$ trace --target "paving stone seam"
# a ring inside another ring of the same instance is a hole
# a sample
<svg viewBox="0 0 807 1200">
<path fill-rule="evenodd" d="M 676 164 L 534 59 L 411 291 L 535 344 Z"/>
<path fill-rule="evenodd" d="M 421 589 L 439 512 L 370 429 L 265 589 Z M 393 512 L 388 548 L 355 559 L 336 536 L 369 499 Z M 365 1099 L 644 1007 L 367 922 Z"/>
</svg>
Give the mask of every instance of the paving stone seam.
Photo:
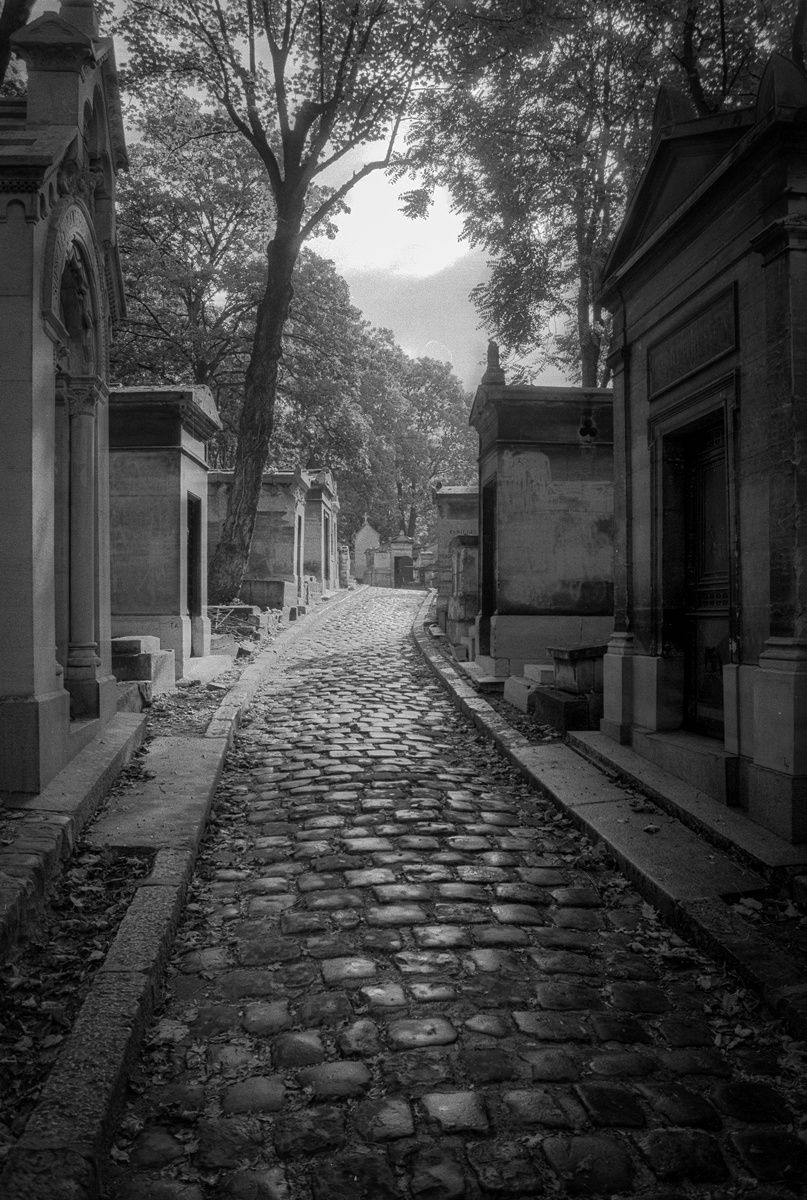
<svg viewBox="0 0 807 1200">
<path fill-rule="evenodd" d="M 601 831 L 587 821 L 585 814 L 570 807 L 525 755 L 533 746 L 487 703 L 431 643 L 423 625 L 434 598 L 434 592 L 426 598 L 416 614 L 412 630 L 412 640 L 433 672 L 455 703 L 534 787 L 546 795 L 594 840 L 605 844 L 623 872 L 643 896 L 683 933 L 707 950 L 725 965 L 736 971 L 797 1038 L 807 1038 L 807 980 L 800 981 L 791 959 L 770 943 L 721 899 L 693 900 L 675 895 L 673 890 L 661 891 L 656 883 Z M 581 761 L 592 762 L 580 755 Z"/>
<path fill-rule="evenodd" d="M 106 740 L 99 746 L 89 745 L 36 796 L 12 799 L 0 807 L 0 816 L 14 814 L 12 827 L 16 836 L 9 846 L 0 846 L 0 955 L 7 954 L 26 927 L 30 924 L 43 900 L 49 882 L 57 872 L 61 862 L 70 856 L 83 830 L 96 814 L 114 781 L 143 741 L 145 733 L 145 717 L 127 713 L 114 718 L 116 728 L 105 730 Z M 101 771 L 93 778 L 82 781 L 86 761 L 101 757 Z"/>
<path fill-rule="evenodd" d="M 54 1200 L 60 1194 L 73 1200 L 98 1200 L 101 1184 L 99 1169 L 109 1141 L 130 1068 L 137 1057 L 160 991 L 165 962 L 170 954 L 221 771 L 236 730 L 257 691 L 303 633 L 342 603 L 364 589 L 340 592 L 299 624 L 283 632 L 270 649 L 263 651 L 225 696 L 203 737 L 220 739 L 219 753 L 203 764 L 204 778 L 195 780 L 199 798 L 196 827 L 188 845 L 157 853 L 150 875 L 139 885 L 44 1086 L 39 1100 L 0 1175 L 0 1195 L 5 1200 Z M 41 1170 L 43 1152 L 51 1164 L 45 1176 Z M 102 1055 L 98 1050 L 100 1030 L 109 1032 L 101 1041 Z M 95 808 L 85 816 L 82 828 L 95 813 Z M 251 673 L 242 688 L 245 673 Z"/>
</svg>

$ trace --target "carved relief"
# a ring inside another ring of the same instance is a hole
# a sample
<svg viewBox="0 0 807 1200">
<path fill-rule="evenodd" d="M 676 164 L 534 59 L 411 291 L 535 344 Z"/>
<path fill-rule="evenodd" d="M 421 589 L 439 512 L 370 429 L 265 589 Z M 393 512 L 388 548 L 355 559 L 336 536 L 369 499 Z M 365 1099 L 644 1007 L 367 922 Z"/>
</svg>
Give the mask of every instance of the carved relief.
<svg viewBox="0 0 807 1200">
<path fill-rule="evenodd" d="M 71 362 L 71 370 L 76 373 L 96 373 L 105 378 L 108 371 L 109 336 L 108 331 L 109 308 L 104 273 L 104 261 L 86 205 L 77 195 L 62 196 L 53 210 L 44 258 L 43 315 L 46 331 L 58 346 L 68 332 L 62 318 L 62 285 L 66 272 L 80 304 L 80 362 Z"/>
</svg>

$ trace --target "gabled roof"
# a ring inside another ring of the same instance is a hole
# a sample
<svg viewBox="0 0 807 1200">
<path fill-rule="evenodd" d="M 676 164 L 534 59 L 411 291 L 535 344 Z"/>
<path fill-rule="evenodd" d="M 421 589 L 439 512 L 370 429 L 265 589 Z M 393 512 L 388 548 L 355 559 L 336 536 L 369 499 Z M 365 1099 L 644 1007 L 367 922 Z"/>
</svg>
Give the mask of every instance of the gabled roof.
<svg viewBox="0 0 807 1200">
<path fill-rule="evenodd" d="M 622 273 L 641 252 L 680 221 L 717 182 L 733 163 L 744 156 L 774 122 L 802 120 L 807 108 L 807 75 L 790 61 L 774 53 L 762 74 L 755 106 L 699 118 L 688 115 L 688 103 L 675 89 L 661 88 L 654 113 L 654 134 L 649 156 L 603 269 L 603 294 L 607 294 L 614 277 Z"/>
</svg>

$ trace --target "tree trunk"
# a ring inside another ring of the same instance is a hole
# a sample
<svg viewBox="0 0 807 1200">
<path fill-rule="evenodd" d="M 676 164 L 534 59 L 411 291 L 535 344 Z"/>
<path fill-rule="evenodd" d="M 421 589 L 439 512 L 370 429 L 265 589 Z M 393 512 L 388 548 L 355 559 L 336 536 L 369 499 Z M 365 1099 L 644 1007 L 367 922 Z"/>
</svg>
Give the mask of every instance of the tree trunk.
<svg viewBox="0 0 807 1200">
<path fill-rule="evenodd" d="M 291 279 L 300 248 L 299 223 L 278 220 L 279 231 L 268 246 L 266 287 L 256 314 L 256 325 L 250 360 L 245 379 L 244 400 L 239 422 L 233 479 L 219 542 L 209 565 L 209 596 L 212 603 L 226 603 L 237 596 L 247 567 L 262 481 L 273 424 L 279 361 L 282 355 L 282 334 L 288 315 L 293 293 Z"/>
<path fill-rule="evenodd" d="M 27 23 L 34 5 L 34 0 L 7 0 L 0 15 L 0 84 L 2 84 L 9 65 L 12 53 L 10 39 L 11 35 Z"/>
<path fill-rule="evenodd" d="M 417 520 L 417 507 L 414 505 L 410 505 L 409 514 L 406 530 L 407 536 L 414 539 Z"/>
<path fill-rule="evenodd" d="M 577 322 L 582 386 L 586 388 L 597 388 L 599 358 L 599 347 L 593 335 L 589 303 L 590 289 L 587 274 L 582 271 L 577 294 Z"/>
</svg>

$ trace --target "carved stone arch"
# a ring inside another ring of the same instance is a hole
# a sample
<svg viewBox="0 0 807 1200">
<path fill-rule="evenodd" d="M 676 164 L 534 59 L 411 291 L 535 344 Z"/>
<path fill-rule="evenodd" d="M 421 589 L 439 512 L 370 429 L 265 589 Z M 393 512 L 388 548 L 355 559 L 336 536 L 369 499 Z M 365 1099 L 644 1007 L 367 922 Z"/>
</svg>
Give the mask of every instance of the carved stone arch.
<svg viewBox="0 0 807 1200">
<path fill-rule="evenodd" d="M 68 352 L 74 340 L 62 317 L 62 290 L 66 271 L 79 274 L 74 282 L 81 287 L 81 279 L 86 280 L 86 300 L 81 301 L 84 306 L 82 320 L 89 320 L 91 327 L 93 364 L 78 373 L 96 375 L 105 381 L 108 376 L 109 342 L 109 304 L 104 272 L 104 257 L 95 232 L 90 214 L 84 201 L 74 196 L 61 198 L 51 215 L 43 266 L 43 319 L 46 330 L 56 345 L 58 354 Z"/>
</svg>

